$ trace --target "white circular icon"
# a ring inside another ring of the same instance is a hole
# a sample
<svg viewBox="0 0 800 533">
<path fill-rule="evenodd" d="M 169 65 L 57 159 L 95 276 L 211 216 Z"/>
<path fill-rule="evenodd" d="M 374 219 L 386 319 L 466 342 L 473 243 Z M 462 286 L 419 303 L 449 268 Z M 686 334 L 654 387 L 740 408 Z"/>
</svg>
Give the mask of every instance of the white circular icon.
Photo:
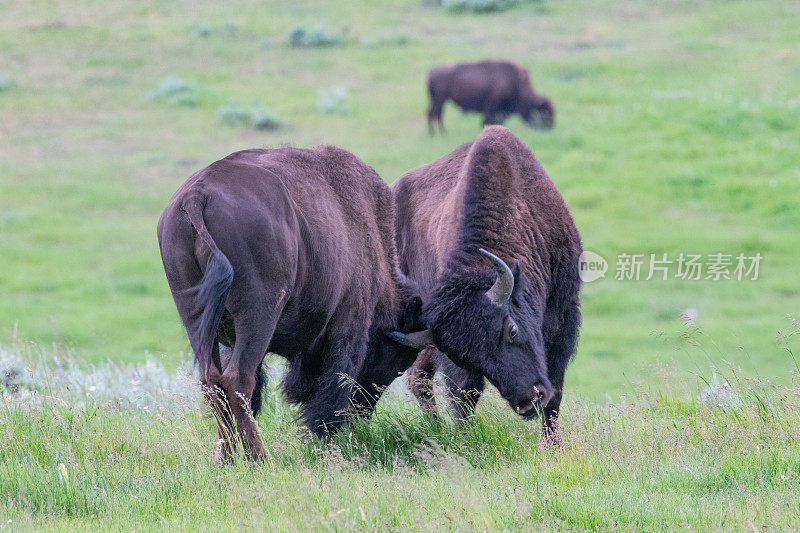
<svg viewBox="0 0 800 533">
<path fill-rule="evenodd" d="M 608 267 L 608 263 L 603 257 L 596 253 L 589 251 L 584 251 L 579 258 L 579 275 L 582 281 L 588 283 L 604 277 Z"/>
</svg>

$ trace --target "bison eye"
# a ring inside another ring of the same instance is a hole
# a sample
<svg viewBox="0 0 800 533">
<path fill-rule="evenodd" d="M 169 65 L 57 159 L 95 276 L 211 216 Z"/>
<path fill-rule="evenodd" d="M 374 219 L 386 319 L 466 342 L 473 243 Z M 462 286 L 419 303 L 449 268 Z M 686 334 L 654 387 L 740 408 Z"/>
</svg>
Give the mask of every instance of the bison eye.
<svg viewBox="0 0 800 533">
<path fill-rule="evenodd" d="M 512 321 L 510 321 L 510 325 L 508 331 L 508 338 L 509 342 L 513 342 L 516 337 L 518 333 L 518 326 Z"/>
</svg>

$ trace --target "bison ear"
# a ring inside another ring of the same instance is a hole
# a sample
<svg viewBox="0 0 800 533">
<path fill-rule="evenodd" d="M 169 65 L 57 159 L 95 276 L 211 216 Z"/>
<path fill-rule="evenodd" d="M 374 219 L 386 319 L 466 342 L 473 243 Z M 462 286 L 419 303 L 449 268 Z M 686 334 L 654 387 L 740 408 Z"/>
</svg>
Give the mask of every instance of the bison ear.
<svg viewBox="0 0 800 533">
<path fill-rule="evenodd" d="M 521 267 L 520 269 L 519 261 L 515 259 L 512 263 L 511 268 L 514 280 L 514 288 L 511 295 L 511 299 L 514 304 L 518 304 L 518 302 L 522 292 L 522 285 L 524 284 L 524 280 L 522 278 Z"/>
<path fill-rule="evenodd" d="M 417 300 L 421 303 L 421 289 L 415 280 L 405 274 L 398 268 L 395 271 L 395 275 L 400 292 L 404 302 L 409 302 Z"/>
<path fill-rule="evenodd" d="M 401 322 L 405 329 L 421 329 L 425 327 L 422 323 L 421 319 L 423 303 L 421 294 L 421 290 L 416 282 L 412 278 L 408 277 L 398 269 L 396 272 L 401 297 L 402 307 L 402 313 Z"/>
</svg>

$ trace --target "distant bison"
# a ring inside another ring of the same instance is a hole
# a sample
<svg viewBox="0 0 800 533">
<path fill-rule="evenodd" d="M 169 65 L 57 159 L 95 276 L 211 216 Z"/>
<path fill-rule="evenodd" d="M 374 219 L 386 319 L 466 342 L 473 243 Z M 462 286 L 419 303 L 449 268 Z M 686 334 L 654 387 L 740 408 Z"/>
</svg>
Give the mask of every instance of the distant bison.
<svg viewBox="0 0 800 533">
<path fill-rule="evenodd" d="M 288 358 L 288 372 L 282 388 L 290 401 L 301 404 L 301 413 L 309 430 L 321 436 L 340 427 L 349 408 L 369 415 L 383 388 L 411 365 L 419 351 L 393 342 L 386 334 L 418 329 L 419 299 L 414 297 L 398 269 L 394 237 L 394 214 L 391 192 L 375 171 L 349 152 L 328 146 L 310 150 L 291 148 L 239 151 L 194 174 L 176 191 L 159 220 L 157 231 L 166 277 L 197 361 L 205 397 L 217 419 L 222 458 L 229 457 L 235 445 L 231 438 L 239 440 L 248 456 L 257 460 L 266 454 L 253 418 L 261 406 L 262 362 L 268 350 Z M 219 342 L 228 347 L 220 357 Z"/>
<path fill-rule="evenodd" d="M 565 371 L 575 348 L 580 320 L 579 303 L 579 259 L 582 249 L 580 237 L 565 202 L 529 147 L 503 126 L 489 126 L 474 140 L 433 162 L 408 171 L 391 185 L 396 201 L 396 237 L 401 270 L 417 283 L 424 303 L 421 317 L 428 330 L 393 335 L 399 341 L 423 350 L 408 374 L 410 388 L 426 410 L 435 409 L 431 378 L 438 369 L 447 376 L 459 416 L 467 417 L 483 389 L 486 377 L 519 415 L 529 419 L 543 410 L 543 428 L 546 435 L 555 435 Z"/>
<path fill-rule="evenodd" d="M 554 124 L 554 109 L 549 98 L 536 94 L 531 84 L 527 70 L 522 67 L 507 61 L 484 61 L 475 63 L 467 63 L 435 66 L 428 73 L 428 88 L 430 100 L 430 107 L 428 111 L 428 125 L 430 134 L 434 133 L 434 121 L 438 122 L 440 130 L 443 134 L 442 110 L 444 104 L 449 98 L 465 111 L 477 111 L 484 115 L 484 125 L 495 124 L 502 124 L 509 115 L 517 112 L 530 126 L 550 129 Z"/>
</svg>

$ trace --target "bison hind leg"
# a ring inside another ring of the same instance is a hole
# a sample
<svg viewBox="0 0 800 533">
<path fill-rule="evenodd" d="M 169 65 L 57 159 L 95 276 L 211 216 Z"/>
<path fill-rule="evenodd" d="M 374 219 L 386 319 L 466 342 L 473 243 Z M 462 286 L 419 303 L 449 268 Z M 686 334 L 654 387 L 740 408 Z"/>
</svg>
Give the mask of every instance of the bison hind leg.
<svg viewBox="0 0 800 533">
<path fill-rule="evenodd" d="M 262 406 L 262 394 L 267 382 L 266 372 L 264 368 L 264 363 L 258 366 L 255 377 L 256 380 L 254 389 L 252 395 L 250 405 L 251 410 L 254 417 L 258 415 Z M 223 368 L 226 367 L 230 359 L 232 351 L 231 346 L 222 342 L 223 346 L 220 353 Z"/>
<path fill-rule="evenodd" d="M 257 416 L 261 409 L 263 400 L 262 397 L 264 388 L 266 384 L 266 372 L 264 368 L 264 362 L 259 366 L 256 373 L 256 384 L 251 399 L 251 410 L 254 418 Z"/>
<path fill-rule="evenodd" d="M 275 310 L 282 297 L 278 291 L 266 292 L 251 295 L 251 304 L 235 311 L 232 316 L 235 333 L 235 341 L 232 348 L 223 350 L 221 357 L 224 363 L 222 372 L 212 369 L 201 377 L 207 393 L 206 398 L 217 420 L 223 459 L 230 459 L 233 452 L 239 445 L 250 460 L 260 460 L 267 456 L 260 436 L 255 418 L 262 405 L 262 390 L 266 380 L 263 368 L 263 362 L 280 314 L 279 310 L 268 314 L 264 310 Z"/>
</svg>

